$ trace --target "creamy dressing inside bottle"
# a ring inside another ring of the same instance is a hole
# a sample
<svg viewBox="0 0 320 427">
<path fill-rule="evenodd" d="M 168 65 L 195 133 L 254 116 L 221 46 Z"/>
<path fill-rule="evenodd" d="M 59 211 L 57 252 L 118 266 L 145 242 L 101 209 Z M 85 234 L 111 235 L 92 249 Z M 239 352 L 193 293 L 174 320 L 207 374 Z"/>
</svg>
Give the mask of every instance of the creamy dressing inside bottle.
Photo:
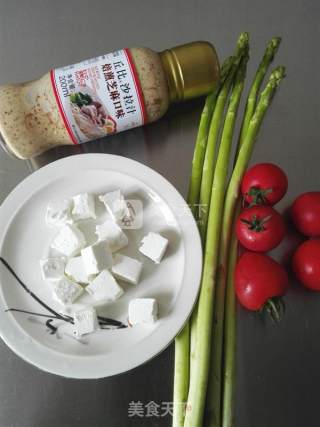
<svg viewBox="0 0 320 427">
<path fill-rule="evenodd" d="M 212 45 L 206 42 L 195 42 L 158 53 L 147 48 L 139 47 L 121 50 L 65 67 L 54 69 L 39 79 L 25 83 L 0 87 L 0 124 L 1 142 L 9 152 L 22 159 L 31 158 L 55 146 L 77 144 L 102 137 L 157 120 L 166 112 L 170 104 L 206 94 L 213 90 L 219 79 L 219 65 L 216 53 Z"/>
</svg>

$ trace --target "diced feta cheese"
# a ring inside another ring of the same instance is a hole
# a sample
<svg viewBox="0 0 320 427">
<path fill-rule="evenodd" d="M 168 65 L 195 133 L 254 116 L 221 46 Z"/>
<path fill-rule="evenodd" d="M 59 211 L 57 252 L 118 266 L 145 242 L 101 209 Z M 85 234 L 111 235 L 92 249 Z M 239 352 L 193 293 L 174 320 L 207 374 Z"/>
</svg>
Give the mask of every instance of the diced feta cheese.
<svg viewBox="0 0 320 427">
<path fill-rule="evenodd" d="M 89 246 L 81 250 L 81 253 L 84 265 L 85 270 L 88 275 L 97 274 L 103 270 L 111 267 L 113 263 L 112 253 L 111 252 L 106 241 L 102 241 L 90 246 Z"/>
<path fill-rule="evenodd" d="M 122 288 L 118 284 L 112 275 L 108 270 L 104 270 L 85 288 L 88 293 L 92 295 L 95 300 L 100 301 L 114 301 L 120 297 L 121 297 L 124 292 Z"/>
<path fill-rule="evenodd" d="M 86 243 L 85 238 L 82 232 L 74 225 L 64 225 L 60 230 L 52 242 L 51 247 L 66 256 L 70 257 L 78 254 L 83 247 L 84 247 Z"/>
<path fill-rule="evenodd" d="M 78 283 L 85 284 L 89 283 L 89 277 L 86 272 L 83 261 L 81 256 L 71 258 L 68 260 L 66 265 L 65 270 L 66 275 L 70 277 L 70 279 Z"/>
<path fill-rule="evenodd" d="M 112 272 L 117 278 L 129 283 L 137 285 L 141 274 L 142 268 L 142 263 L 139 261 L 130 257 L 120 254 L 116 254 L 114 260 L 114 264 L 112 267 Z"/>
<path fill-rule="evenodd" d="M 80 310 L 76 311 L 73 316 L 74 320 L 75 332 L 77 337 L 80 337 L 84 335 L 89 334 L 95 331 L 98 327 L 98 321 L 95 309 L 90 307 L 91 308 L 87 308 Z"/>
<path fill-rule="evenodd" d="M 72 304 L 81 294 L 83 292 L 83 288 L 79 285 L 64 277 L 60 281 L 52 283 L 53 289 L 53 295 L 55 299 L 59 302 L 64 305 Z"/>
<path fill-rule="evenodd" d="M 99 239 L 100 240 L 104 240 L 107 242 L 111 252 L 115 252 L 123 248 L 128 245 L 128 239 L 126 235 L 118 225 L 114 221 L 108 220 L 100 225 L 96 226 L 96 233 Z"/>
<path fill-rule="evenodd" d="M 72 200 L 68 199 L 61 200 L 54 200 L 50 201 L 47 207 L 45 220 L 46 220 L 47 225 L 60 227 L 66 224 L 70 224 L 73 222 L 72 215 Z"/>
<path fill-rule="evenodd" d="M 116 190 L 99 196 L 99 200 L 104 203 L 105 206 L 112 219 L 117 222 L 122 220 L 124 216 L 129 215 L 129 211 L 125 200 L 120 190 Z"/>
<path fill-rule="evenodd" d="M 42 277 L 45 280 L 57 280 L 61 279 L 64 275 L 64 273 L 65 265 L 66 261 L 64 257 L 61 257 L 57 258 L 49 258 L 40 260 L 40 265 L 41 269 Z"/>
<path fill-rule="evenodd" d="M 140 252 L 149 258 L 156 263 L 160 263 L 163 257 L 168 245 L 168 240 L 159 234 L 153 232 L 149 232 L 147 236 L 142 239 L 142 245 L 139 249 Z"/>
<path fill-rule="evenodd" d="M 89 219 L 91 218 L 95 219 L 96 218 L 95 207 L 95 202 L 94 197 L 92 194 L 86 193 L 82 193 L 73 197 L 73 202 L 74 206 L 72 212 L 73 217 L 76 221 L 81 220 Z"/>
<path fill-rule="evenodd" d="M 138 298 L 130 301 L 129 306 L 129 312 L 128 319 L 130 324 L 133 325 L 144 323 L 152 323 L 157 320 L 158 312 L 158 305 L 156 300 L 152 298 Z"/>
</svg>

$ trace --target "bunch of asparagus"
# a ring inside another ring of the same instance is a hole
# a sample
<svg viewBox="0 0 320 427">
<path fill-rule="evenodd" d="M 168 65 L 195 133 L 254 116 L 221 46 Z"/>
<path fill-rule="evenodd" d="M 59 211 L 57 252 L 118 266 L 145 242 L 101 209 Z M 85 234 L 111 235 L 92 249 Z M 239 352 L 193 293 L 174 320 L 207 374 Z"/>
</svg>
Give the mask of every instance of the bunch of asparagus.
<svg viewBox="0 0 320 427">
<path fill-rule="evenodd" d="M 237 257 L 237 241 L 233 232 L 233 222 L 240 207 L 239 196 L 239 189 L 242 178 L 247 167 L 263 120 L 278 86 L 285 75 L 284 67 L 278 67 L 271 73 L 264 89 L 259 93 L 268 69 L 280 44 L 280 38 L 273 38 L 268 44 L 251 86 L 249 93 L 233 162 L 231 154 L 237 115 L 244 86 L 249 55 L 249 38 L 247 33 L 242 33 L 238 39 L 236 53 L 225 61 L 221 69 L 221 81 L 216 91 L 208 96 L 202 113 L 195 147 L 189 191 L 188 202 L 198 223 L 204 250 L 204 263 L 199 300 L 189 321 L 176 340 L 175 352 L 174 408 L 173 427 L 202 427 L 203 425 L 213 427 L 231 427 L 233 423 L 235 368 L 235 349 L 236 329 L 235 296 L 233 286 L 233 273 Z"/>
</svg>

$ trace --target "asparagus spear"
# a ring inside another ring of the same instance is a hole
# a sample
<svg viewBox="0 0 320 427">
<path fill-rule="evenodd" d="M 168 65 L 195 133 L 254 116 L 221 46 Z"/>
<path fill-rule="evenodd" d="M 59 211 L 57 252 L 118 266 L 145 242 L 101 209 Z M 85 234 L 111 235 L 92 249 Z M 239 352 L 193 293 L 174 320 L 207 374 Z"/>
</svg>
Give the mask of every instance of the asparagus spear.
<svg viewBox="0 0 320 427">
<path fill-rule="evenodd" d="M 205 245 L 209 207 L 212 185 L 213 175 L 215 167 L 215 152 L 216 144 L 222 121 L 225 107 L 236 71 L 248 45 L 248 33 L 241 33 L 238 39 L 236 52 L 235 56 L 227 59 L 222 66 L 220 90 L 212 117 L 209 131 L 207 147 L 204 160 L 200 194 L 199 228 L 203 246 Z M 190 378 L 194 372 L 193 366 L 195 362 L 197 343 L 196 337 L 197 333 L 197 325 L 198 303 L 197 303 L 192 313 L 190 329 L 191 342 L 190 347 Z"/>
<path fill-rule="evenodd" d="M 268 43 L 263 57 L 259 65 L 254 79 L 251 87 L 249 93 L 246 105 L 245 112 L 241 128 L 239 143 L 240 144 L 243 139 L 248 127 L 250 121 L 254 113 L 257 101 L 258 95 L 260 89 L 270 64 L 272 62 L 281 42 L 281 37 L 274 37 Z"/>
<path fill-rule="evenodd" d="M 223 376 L 222 414 L 222 427 L 229 427 L 234 426 L 234 405 L 235 383 L 235 366 L 236 344 L 236 300 L 234 288 L 234 272 L 238 256 L 238 241 L 235 232 L 234 232 L 231 239 L 229 255 L 229 260 L 227 276 L 226 303 L 224 334 L 224 353 Z M 240 212 L 241 208 L 241 199 L 239 199 L 235 211 L 235 219 Z"/>
<path fill-rule="evenodd" d="M 216 92 L 215 92 L 208 95 L 205 101 L 205 104 L 201 115 L 195 147 L 194 152 L 192 163 L 192 171 L 190 179 L 188 196 L 187 199 L 188 203 L 195 218 L 198 218 L 197 207 L 199 200 L 199 196 L 201 183 L 203 163 L 206 149 L 207 145 L 207 140 L 210 123 L 211 116 L 216 102 Z"/>
<path fill-rule="evenodd" d="M 217 293 L 215 305 L 215 320 L 213 329 L 212 358 L 211 368 L 212 372 L 209 384 L 207 404 L 208 412 L 208 426 L 213 427 L 219 427 L 221 418 L 221 401 L 222 385 L 221 378 L 223 337 L 224 325 L 225 291 L 226 281 L 226 274 L 228 267 L 228 259 L 229 243 L 231 239 L 231 233 L 233 216 L 226 208 L 224 212 L 221 237 L 219 260 L 219 267 L 217 277 Z M 241 148 L 251 119 L 254 113 L 257 101 L 258 94 L 264 78 L 270 64 L 280 44 L 280 38 L 274 38 L 268 43 L 263 57 L 260 63 L 250 89 L 247 101 L 238 144 L 238 150 Z"/>
<path fill-rule="evenodd" d="M 196 321 L 197 317 L 198 303 L 197 303 L 192 313 L 190 321 L 190 369 L 190 376 L 192 373 L 192 366 L 195 355 L 196 347 Z M 216 97 L 218 96 L 219 90 L 225 86 L 226 79 L 227 79 L 231 72 L 234 72 L 233 67 L 234 69 L 235 57 L 231 56 L 225 60 L 222 66 L 221 71 L 221 77 L 220 82 L 219 89 L 216 93 Z M 205 241 L 204 236 L 206 232 L 206 228 L 202 222 L 201 224 L 201 217 L 198 223 L 200 233 L 202 236 L 202 243 L 204 247 Z M 207 131 L 209 132 L 210 127 L 210 123 L 214 122 L 212 119 L 213 111 L 211 115 L 208 119 L 208 123 Z M 199 203 L 200 189 L 201 182 L 199 179 L 199 185 L 197 194 L 198 198 L 197 200 Z M 202 162 L 201 167 L 201 174 L 202 172 L 205 152 L 203 152 Z M 214 169 L 214 165 L 212 165 L 212 170 Z M 199 218 L 199 215 L 196 215 L 196 218 Z M 201 210 L 200 213 L 204 214 Z M 201 208 L 201 202 L 200 204 L 200 210 Z M 198 210 L 197 214 L 199 214 Z"/>
<path fill-rule="evenodd" d="M 234 57 L 229 57 L 223 64 L 221 70 L 221 74 L 219 87 L 211 94 L 207 96 L 204 108 L 201 115 L 198 133 L 196 141 L 192 165 L 192 170 L 189 187 L 188 198 L 188 203 L 196 220 L 198 216 L 197 207 L 199 201 L 200 189 L 203 165 L 211 118 L 216 102 L 216 100 L 219 89 L 224 83 L 229 74 L 234 61 Z M 189 383 L 189 377 L 190 337 L 190 325 L 188 321 L 181 333 L 176 337 L 175 344 L 175 364 L 174 387 L 174 400 L 173 427 L 183 426 L 185 409 L 184 404 L 187 400 Z"/>
<path fill-rule="evenodd" d="M 212 184 L 214 171 L 216 146 L 220 129 L 225 108 L 228 99 L 228 95 L 236 72 L 243 55 L 247 49 L 249 36 L 248 33 L 241 33 L 237 43 L 237 51 L 233 62 L 233 67 L 219 93 L 210 126 L 208 138 L 207 148 L 204 161 L 200 193 L 200 203 L 201 207 L 200 224 L 200 233 L 203 240 L 205 239 L 207 227 L 209 208 L 210 210 L 210 201 Z"/>
<path fill-rule="evenodd" d="M 245 135 L 244 136 L 242 145 L 240 148 L 237 161 L 231 178 L 227 193 L 226 201 L 226 205 L 234 206 L 234 202 L 238 197 L 241 180 L 246 169 L 251 156 L 255 141 L 261 126 L 263 119 L 276 91 L 277 88 L 285 76 L 285 67 L 279 65 L 271 74 L 268 82 L 265 88 L 262 92 L 258 101 L 255 112 L 251 119 Z"/>
<path fill-rule="evenodd" d="M 222 375 L 223 379 L 222 400 L 222 427 L 230 427 L 234 425 L 235 375 L 236 334 L 236 302 L 234 287 L 234 271 L 237 259 L 238 245 L 236 235 L 233 234 L 230 246 L 230 253 L 226 289 L 225 320 L 224 331 L 224 352 L 223 371 Z M 255 110 L 259 92 L 267 71 L 271 62 L 272 62 L 281 42 L 281 38 L 277 37 L 270 40 L 267 46 L 265 53 L 259 66 L 249 93 L 239 139 L 239 148 L 241 147 L 251 119 Z M 241 199 L 239 197 L 236 203 L 235 214 L 236 219 L 241 209 Z"/>
<path fill-rule="evenodd" d="M 188 400 L 188 406 L 192 409 L 186 413 L 185 422 L 185 427 L 201 427 L 202 423 L 209 369 L 210 348 L 212 319 L 215 281 L 214 280 L 218 257 L 218 248 L 225 188 L 228 172 L 229 161 L 236 115 L 238 108 L 243 88 L 247 58 L 243 59 L 237 72 L 222 133 L 221 142 L 214 173 L 210 206 L 212 207 L 209 212 L 208 225 L 208 238 L 206 243 L 203 276 L 202 281 L 199 301 L 197 325 L 197 349 L 194 368 L 195 372 L 191 379 Z"/>
<path fill-rule="evenodd" d="M 188 199 L 187 197 L 188 203 L 196 219 L 198 218 L 197 206 L 199 202 L 200 191 L 203 169 L 204 160 L 207 146 L 208 137 L 212 115 L 216 105 L 217 96 L 219 92 L 219 88 L 224 84 L 225 80 L 229 74 L 234 60 L 234 58 L 230 57 L 225 60 L 221 68 L 220 78 L 220 82 L 215 91 L 210 94 L 206 97 L 205 104 L 201 115 L 192 163 L 192 171 L 189 186 Z"/>
<path fill-rule="evenodd" d="M 183 427 L 185 414 L 185 402 L 187 401 L 189 385 L 189 369 L 190 339 L 190 324 L 188 320 L 182 331 L 175 339 L 175 353 L 174 376 L 173 408 L 173 427 Z"/>
</svg>

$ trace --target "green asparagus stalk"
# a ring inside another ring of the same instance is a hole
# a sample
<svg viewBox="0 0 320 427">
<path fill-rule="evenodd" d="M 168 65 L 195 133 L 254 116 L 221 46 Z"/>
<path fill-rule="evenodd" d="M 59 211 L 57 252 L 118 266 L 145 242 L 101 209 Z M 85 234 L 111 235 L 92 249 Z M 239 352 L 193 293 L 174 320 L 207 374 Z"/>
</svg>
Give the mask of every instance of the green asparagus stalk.
<svg viewBox="0 0 320 427">
<path fill-rule="evenodd" d="M 221 142 L 214 173 L 211 199 L 210 204 L 212 207 L 209 212 L 208 225 L 208 236 L 205 251 L 204 267 L 198 308 L 197 331 L 197 349 L 195 357 L 194 374 L 191 378 L 188 400 L 188 408 L 192 408 L 186 413 L 185 422 L 185 427 L 201 427 L 202 424 L 209 369 L 211 333 L 214 293 L 214 280 L 218 257 L 218 247 L 220 236 L 220 232 L 225 189 L 228 174 L 228 170 L 235 120 L 243 88 L 244 82 L 247 59 L 245 54 L 245 59 L 241 61 L 240 66 L 237 72 L 230 99 L 221 137 Z"/>
<path fill-rule="evenodd" d="M 221 79 L 220 90 L 212 117 L 209 132 L 201 183 L 200 196 L 199 226 L 200 234 L 202 239 L 203 247 L 205 244 L 205 239 L 207 228 L 207 224 L 210 198 L 211 194 L 213 175 L 215 167 L 215 157 L 216 145 L 226 104 L 234 77 L 236 71 L 248 44 L 248 33 L 241 33 L 238 39 L 237 44 L 236 54 L 225 61 L 221 70 Z M 190 377 L 195 372 L 192 368 L 195 362 L 195 354 L 197 346 L 197 324 L 198 302 L 193 311 L 190 323 L 190 335 L 191 339 L 190 348 Z"/>
<path fill-rule="evenodd" d="M 191 369 L 193 362 L 196 349 L 196 321 L 197 317 L 198 303 L 194 307 L 190 321 L 190 376 L 192 373 L 192 369 Z M 226 80 L 233 69 L 235 58 L 231 56 L 225 60 L 221 68 L 221 76 L 219 88 L 224 88 Z M 202 236 L 202 245 L 204 246 L 205 242 L 203 236 L 206 232 L 203 223 L 201 227 L 201 217 L 198 223 L 199 229 Z M 211 113 L 210 120 L 207 121 L 207 130 L 209 133 L 210 126 L 210 122 L 213 122 Z M 201 183 L 199 179 L 199 186 L 197 189 L 198 203 L 199 201 L 200 189 Z M 198 219 L 202 212 L 196 211 L 198 212 L 194 212 L 196 220 Z M 202 172 L 204 157 L 205 153 L 203 152 L 201 171 Z M 201 158 L 195 152 L 194 158 Z M 212 165 L 212 170 L 214 169 L 214 165 Z M 213 141 L 211 137 L 210 143 Z M 216 96 L 216 98 L 218 94 L 218 90 Z M 200 210 L 201 208 L 201 202 L 200 204 Z"/>
<path fill-rule="evenodd" d="M 219 88 L 223 84 L 229 73 L 234 59 L 231 57 L 226 60 L 222 66 L 221 71 L 220 84 L 214 92 L 207 96 L 204 108 L 201 115 L 198 133 L 196 141 L 192 165 L 192 171 L 190 180 L 188 196 L 187 200 L 195 219 L 199 218 L 197 209 L 199 201 L 200 189 L 203 165 L 207 143 L 208 135 L 212 114 L 214 109 Z M 181 333 L 176 337 L 175 344 L 175 365 L 174 388 L 174 401 L 173 426 L 178 427 L 183 426 L 185 409 L 184 405 L 187 399 L 188 394 L 189 380 L 190 352 L 190 325 L 188 321 Z"/>
<path fill-rule="evenodd" d="M 247 63 L 249 58 L 247 54 L 243 59 L 240 67 L 238 71 L 231 97 L 229 107 L 226 115 L 224 129 L 227 129 L 227 133 L 222 135 L 219 153 L 224 149 L 225 137 L 230 147 L 226 165 L 226 171 L 222 188 L 221 189 L 221 205 L 217 206 L 216 204 L 212 205 L 221 212 L 223 212 L 225 189 L 227 181 L 227 177 L 230 160 L 230 151 L 237 114 L 238 109 L 244 85 Z M 220 396 L 218 395 L 213 397 L 213 399 L 207 400 L 207 409 L 206 420 L 210 419 L 214 419 L 217 424 L 220 422 Z M 209 387 L 212 382 L 212 359 L 215 363 L 215 354 L 216 350 L 214 347 L 211 354 L 210 373 L 210 378 Z M 218 263 L 219 255 L 218 250 L 217 253 L 215 262 L 218 269 L 219 267 Z M 206 239 L 210 242 L 213 237 L 209 232 Z M 215 338 L 214 333 L 215 328 L 213 325 L 212 335 L 213 343 Z M 215 271 L 214 283 L 217 275 Z M 217 238 L 220 239 L 220 233 Z M 217 288 L 215 292 L 219 291 Z M 215 186 L 215 180 L 213 184 Z M 215 215 L 218 215 L 217 211 Z M 221 231 L 221 226 L 219 232 Z M 215 323 L 215 318 L 213 323 Z"/>
<path fill-rule="evenodd" d="M 234 423 L 235 387 L 235 366 L 236 344 L 236 300 L 234 286 L 234 271 L 237 260 L 238 245 L 235 233 L 233 233 L 230 245 L 230 250 L 227 281 L 226 286 L 225 320 L 224 331 L 224 354 L 222 379 L 223 383 L 222 396 L 222 427 L 232 427 Z M 239 149 L 242 145 L 244 137 L 248 130 L 248 127 L 255 110 L 259 92 L 263 81 L 270 64 L 273 60 L 281 41 L 279 36 L 270 40 L 268 44 L 262 60 L 259 66 L 249 93 L 239 139 Z M 241 209 L 241 200 L 239 196 L 235 209 L 235 217 L 236 219 Z"/>
<path fill-rule="evenodd" d="M 190 334 L 190 325 L 188 320 L 181 333 L 175 338 L 175 355 L 174 374 L 173 411 L 173 427 L 183 427 L 185 414 L 185 402 L 187 401 L 189 385 L 189 374 Z"/>
<path fill-rule="evenodd" d="M 208 133 L 210 125 L 210 121 L 212 114 L 216 101 L 216 91 L 207 96 L 200 120 L 196 142 L 194 152 L 192 163 L 192 171 L 190 179 L 188 196 L 187 200 L 191 210 L 195 218 L 199 217 L 198 216 L 197 208 L 199 201 L 199 197 L 201 182 L 203 165 L 207 143 Z"/>
<path fill-rule="evenodd" d="M 212 118 L 209 132 L 207 148 L 204 161 L 200 193 L 200 215 L 199 222 L 201 239 L 205 242 L 208 218 L 210 196 L 212 185 L 213 175 L 215 167 L 215 156 L 216 146 L 225 108 L 234 77 L 235 67 L 233 67 L 233 72 L 229 74 L 229 75 L 219 94 L 214 112 Z"/>
<path fill-rule="evenodd" d="M 188 395 L 189 384 L 190 350 L 190 321 L 188 320 L 185 326 L 175 340 L 175 364 L 174 368 L 173 417 L 173 427 L 182 427 L 184 423 L 185 405 Z M 198 212 L 199 197 L 204 157 L 207 144 L 207 140 L 210 121 L 216 100 L 216 92 L 207 96 L 204 108 L 201 115 L 198 133 L 196 141 L 192 165 L 192 170 L 187 201 L 194 216 L 197 220 Z"/>
<path fill-rule="evenodd" d="M 229 427 L 234 426 L 234 424 L 235 369 L 236 343 L 236 318 L 236 299 L 234 287 L 234 272 L 238 256 L 238 241 L 235 232 L 233 233 L 230 245 L 228 270 L 227 275 L 226 302 L 226 306 L 224 332 L 224 352 L 223 375 L 222 415 L 222 427 Z M 238 199 L 237 205 L 235 211 L 235 217 L 236 219 L 241 209 L 241 199 Z"/>
<path fill-rule="evenodd" d="M 211 374 L 209 383 L 207 403 L 208 421 L 207 425 L 211 427 L 219 427 L 221 424 L 221 403 L 222 385 L 221 376 L 224 323 L 225 294 L 226 280 L 226 273 L 228 269 L 228 261 L 229 243 L 231 239 L 231 234 L 233 218 L 232 214 L 226 207 L 223 218 L 218 269 L 217 278 L 217 293 L 215 303 L 215 320 L 213 330 Z M 273 38 L 268 44 L 250 89 L 247 101 L 238 144 L 238 151 L 242 145 L 256 106 L 258 94 L 264 78 L 269 66 L 272 61 L 280 43 L 280 38 Z"/>
<path fill-rule="evenodd" d="M 263 57 L 259 65 L 251 87 L 249 93 L 246 105 L 245 112 L 241 128 L 240 136 L 239 141 L 242 141 L 246 132 L 248 128 L 249 123 L 254 113 L 258 97 L 258 94 L 270 64 L 272 62 L 281 42 L 281 37 L 274 37 L 268 43 Z"/>
<path fill-rule="evenodd" d="M 221 67 L 220 82 L 216 89 L 206 97 L 204 108 L 201 114 L 192 163 L 192 171 L 190 179 L 188 196 L 187 199 L 188 203 L 195 218 L 197 219 L 199 215 L 197 209 L 199 201 L 200 190 L 202 177 L 204 160 L 207 146 L 208 137 L 212 115 L 215 108 L 218 93 L 226 78 L 229 75 L 234 59 L 235 58 L 231 57 L 226 59 Z"/>
<path fill-rule="evenodd" d="M 200 197 L 201 214 L 200 217 L 200 233 L 203 240 L 205 239 L 207 227 L 212 185 L 215 166 L 216 147 L 219 134 L 221 128 L 222 120 L 228 98 L 229 92 L 233 82 L 235 73 L 244 54 L 247 50 L 249 36 L 248 33 L 241 33 L 238 40 L 236 54 L 233 60 L 233 67 L 219 93 L 210 126 L 208 138 L 207 148 L 204 161 L 202 178 L 201 182 Z"/>
</svg>

